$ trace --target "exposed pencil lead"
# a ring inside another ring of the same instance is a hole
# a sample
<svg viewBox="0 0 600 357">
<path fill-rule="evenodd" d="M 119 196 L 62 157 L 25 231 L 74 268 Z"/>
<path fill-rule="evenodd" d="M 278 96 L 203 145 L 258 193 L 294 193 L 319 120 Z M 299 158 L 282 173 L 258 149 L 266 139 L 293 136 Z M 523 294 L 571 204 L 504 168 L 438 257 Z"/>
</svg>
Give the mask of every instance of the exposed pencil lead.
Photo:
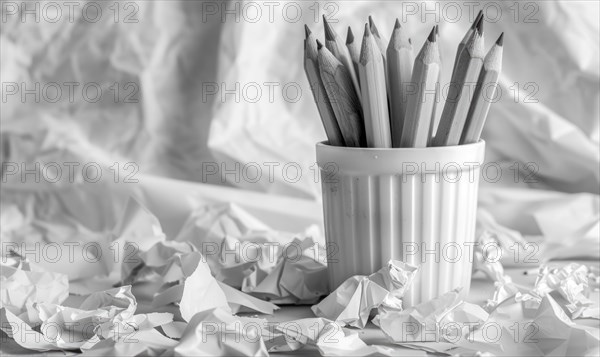
<svg viewBox="0 0 600 357">
<path fill-rule="evenodd" d="M 325 15 L 323 15 L 323 19 L 325 31 L 325 39 L 329 41 L 331 41 L 335 40 L 335 33 L 333 29 L 329 23 L 328 23 Z"/>
<path fill-rule="evenodd" d="M 348 29 L 347 34 L 346 44 L 350 44 L 354 42 L 354 36 L 351 28 L 349 25 Z"/>
<path fill-rule="evenodd" d="M 370 37 L 371 33 L 369 26 L 369 24 L 365 24 L 364 38 L 365 37 Z"/>
<path fill-rule="evenodd" d="M 437 38 L 439 35 L 439 26 L 437 25 L 435 25 L 435 32 Z"/>
<path fill-rule="evenodd" d="M 409 44 L 413 45 L 412 44 L 412 41 L 410 37 L 408 40 Z"/>
<path fill-rule="evenodd" d="M 399 29 L 401 28 L 401 24 L 398 18 L 397 17 L 395 24 L 394 29 Z"/>
<path fill-rule="evenodd" d="M 368 18 L 369 26 L 372 27 L 374 26 L 374 23 L 371 15 L 370 14 Z"/>
<path fill-rule="evenodd" d="M 481 17 L 477 25 L 477 31 L 480 36 L 483 34 L 483 25 L 484 21 L 483 17 Z"/>
<path fill-rule="evenodd" d="M 305 35 L 308 39 L 309 35 L 310 37 L 311 31 L 307 25 L 306 24 L 304 25 L 305 31 Z"/>
<path fill-rule="evenodd" d="M 474 21 L 471 26 L 471 29 L 475 29 L 478 23 L 483 17 L 483 10 L 480 10 L 477 15 Z"/>
<path fill-rule="evenodd" d="M 431 42 L 435 42 L 436 40 L 436 35 L 435 26 L 434 26 L 431 31 L 428 37 L 428 41 Z"/>
<path fill-rule="evenodd" d="M 499 46 L 503 46 L 503 40 L 504 32 L 502 32 L 498 39 L 497 38 L 496 44 Z"/>
<path fill-rule="evenodd" d="M 321 50 L 321 49 L 323 46 L 321 42 L 317 39 L 316 41 L 317 45 L 317 49 L 320 50 Z"/>
</svg>

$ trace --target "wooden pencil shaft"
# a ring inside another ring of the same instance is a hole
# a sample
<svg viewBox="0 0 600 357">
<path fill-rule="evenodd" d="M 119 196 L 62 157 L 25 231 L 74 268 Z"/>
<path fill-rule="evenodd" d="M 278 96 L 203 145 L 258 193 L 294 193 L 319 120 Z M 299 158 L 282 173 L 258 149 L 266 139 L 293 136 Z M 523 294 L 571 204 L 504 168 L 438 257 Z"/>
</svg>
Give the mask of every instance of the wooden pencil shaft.
<svg viewBox="0 0 600 357">
<path fill-rule="evenodd" d="M 357 94 L 357 96 L 360 92 L 360 86 L 358 80 L 357 74 L 354 67 L 353 63 L 347 48 L 343 40 L 337 34 L 332 27 L 326 20 L 324 15 L 323 17 L 325 29 L 326 41 L 326 46 L 329 51 L 346 67 L 351 80 Z"/>
<path fill-rule="evenodd" d="M 431 115 L 431 122 L 429 136 L 429 141 L 427 146 L 431 146 L 433 138 L 435 134 L 434 129 L 435 131 L 436 125 L 436 117 L 438 105 L 440 102 L 441 96 L 440 94 L 441 90 L 439 84 L 441 81 L 441 75 L 444 67 L 441 48 L 439 52 L 440 56 L 440 70 L 438 76 L 438 86 L 436 90 L 436 98 Z M 436 40 L 439 44 L 439 26 L 437 25 L 435 26 L 436 34 Z"/>
<path fill-rule="evenodd" d="M 401 138 L 400 147 L 427 147 L 430 141 L 432 120 L 439 91 L 439 77 L 441 69 L 439 57 L 439 49 L 436 43 L 427 41 L 415 61 L 413 70 L 412 83 L 416 87 L 414 91 L 410 93 L 405 116 L 405 121 Z"/>
<path fill-rule="evenodd" d="M 360 85 L 360 79 L 358 76 L 358 65 L 360 53 L 360 49 L 359 49 L 357 41 L 356 42 L 353 38 L 351 42 L 347 41 L 346 46 L 352 62 L 355 72 L 357 75 L 359 83 L 359 87 Z M 350 32 L 350 27 L 349 29 L 349 33 L 352 33 Z"/>
<path fill-rule="evenodd" d="M 466 121 L 474 90 L 470 88 L 476 84 L 483 64 L 483 38 L 482 34 L 475 32 L 460 57 L 452 77 L 448 93 L 438 128 L 435 137 L 432 141 L 432 146 L 450 146 L 459 144 L 463 129 Z"/>
<path fill-rule="evenodd" d="M 389 84 L 390 114 L 391 134 L 393 147 L 400 147 L 401 138 L 403 125 L 405 121 L 405 114 L 408 101 L 407 89 L 412 77 L 412 74 L 414 58 L 412 46 L 407 37 L 403 34 L 400 26 L 397 26 L 394 31 L 387 50 L 387 81 Z"/>
<path fill-rule="evenodd" d="M 344 65 L 331 54 L 331 52 L 324 47 L 320 47 L 318 53 L 318 65 L 322 81 L 344 139 L 346 146 L 351 147 L 366 147 L 366 140 L 362 112 L 362 108 L 348 71 Z"/>
<path fill-rule="evenodd" d="M 372 16 L 369 16 L 368 21 L 369 19 L 369 28 L 373 36 L 379 50 L 383 58 L 385 71 L 386 71 L 386 90 L 388 94 L 388 104 L 389 102 L 390 84 L 387 80 L 387 52 L 386 54 L 388 41 L 379 31 L 373 20 Z"/>
<path fill-rule="evenodd" d="M 479 76 L 472 103 L 468 114 L 466 123 L 461 138 L 461 144 L 475 143 L 479 141 L 488 115 L 491 104 L 496 98 L 495 97 L 502 65 L 502 54 L 503 50 L 502 46 L 496 44 L 489 52 L 486 56 L 483 68 Z"/>
<path fill-rule="evenodd" d="M 330 145 L 337 146 L 345 146 L 344 140 L 333 110 L 326 93 L 318 68 L 318 53 L 315 36 L 310 34 L 305 41 L 305 46 L 304 69 L 312 91 L 314 99 Z"/>
<path fill-rule="evenodd" d="M 359 74 L 360 80 L 363 86 L 361 91 L 365 126 L 368 147 L 381 148 L 392 148 L 391 140 L 390 125 L 387 100 L 385 70 L 383 59 L 372 36 L 366 34 L 363 40 L 359 65 Z M 366 31 L 369 31 L 367 26 Z"/>
<path fill-rule="evenodd" d="M 465 34 L 458 46 L 455 58 L 454 67 L 455 69 L 457 62 L 458 64 L 458 59 L 463 51 L 468 40 L 470 39 L 474 32 L 478 22 L 483 18 L 483 12 L 481 9 L 470 27 Z"/>
</svg>

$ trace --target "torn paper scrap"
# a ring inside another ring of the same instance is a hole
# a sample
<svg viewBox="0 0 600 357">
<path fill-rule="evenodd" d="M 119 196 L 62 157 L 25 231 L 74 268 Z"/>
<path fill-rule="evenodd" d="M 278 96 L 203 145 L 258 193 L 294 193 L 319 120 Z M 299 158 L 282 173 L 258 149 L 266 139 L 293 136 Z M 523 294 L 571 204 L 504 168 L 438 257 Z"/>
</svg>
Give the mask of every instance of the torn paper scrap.
<svg viewBox="0 0 600 357">
<path fill-rule="evenodd" d="M 201 312 L 219 308 L 231 313 L 231 309 L 227 303 L 226 295 L 220 287 L 217 281 L 211 274 L 209 266 L 201 260 L 193 274 L 188 277 L 185 281 L 180 304 L 180 311 L 183 319 L 189 322 L 195 314 Z"/>
<path fill-rule="evenodd" d="M 183 334 L 178 345 L 174 348 L 174 355 L 179 356 L 264 356 L 268 355 L 267 349 L 263 340 L 261 330 L 264 326 L 265 320 L 236 317 L 231 315 L 230 311 L 219 308 L 196 313 L 189 321 L 188 325 Z"/>
</svg>

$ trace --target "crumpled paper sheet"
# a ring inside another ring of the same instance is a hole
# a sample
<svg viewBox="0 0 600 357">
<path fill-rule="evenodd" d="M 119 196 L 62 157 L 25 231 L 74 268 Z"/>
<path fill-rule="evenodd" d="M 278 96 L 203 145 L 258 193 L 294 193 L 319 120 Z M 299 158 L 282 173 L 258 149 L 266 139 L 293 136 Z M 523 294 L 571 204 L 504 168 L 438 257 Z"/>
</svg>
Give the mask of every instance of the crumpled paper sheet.
<svg viewBox="0 0 600 357">
<path fill-rule="evenodd" d="M 402 311 L 393 311 L 385 312 L 379 315 L 379 325 L 384 333 L 394 342 L 399 344 L 415 342 L 452 342 L 448 336 L 452 333 L 458 333 L 458 340 L 484 323 L 488 317 L 488 313 L 479 306 L 462 301 L 459 295 L 459 290 L 453 290 L 429 301 L 425 302 Z M 459 326 L 458 332 L 445 330 L 451 323 L 453 327 Z"/>
<path fill-rule="evenodd" d="M 39 303 L 60 304 L 67 299 L 69 292 L 69 284 L 67 276 L 62 274 L 45 271 L 31 271 L 23 270 L 21 267 L 15 268 L 0 263 L 0 307 L 5 308 L 11 313 L 18 317 L 23 318 L 20 314 L 25 314 L 34 303 Z"/>
<path fill-rule="evenodd" d="M 250 356 L 269 355 L 261 335 L 261 327 L 264 320 L 239 317 L 234 316 L 228 311 L 218 308 L 195 314 L 189 321 L 179 343 L 174 350 L 175 356 L 229 356 L 233 355 Z"/>
<path fill-rule="evenodd" d="M 344 326 L 347 325 L 363 329 L 367 323 L 373 309 L 401 309 L 401 299 L 405 292 L 411 285 L 418 268 L 400 261 L 390 260 L 386 266 L 369 276 L 354 276 L 346 280 L 333 292 L 318 304 L 311 307 L 316 316 L 330 319 Z"/>
<path fill-rule="evenodd" d="M 534 336 L 536 348 L 544 355 L 583 356 L 590 356 L 597 355 L 600 351 L 600 329 L 592 327 L 588 327 L 574 324 L 564 312 L 562 308 L 550 295 L 545 295 L 541 302 L 533 322 L 539 330 Z"/>
<path fill-rule="evenodd" d="M 121 267 L 121 283 L 143 282 L 148 281 L 161 281 L 159 289 L 154 296 L 153 305 L 160 306 L 172 303 L 179 303 L 182 316 L 188 322 L 195 313 L 220 306 L 236 313 L 243 311 L 251 311 L 270 314 L 279 307 L 271 303 L 257 299 L 225 284 L 217 281 L 213 276 L 207 263 L 207 259 L 196 249 L 192 243 L 164 240 L 165 236 L 156 217 L 145 210 L 144 216 L 127 214 L 131 211 L 127 209 L 123 219 L 128 224 L 128 230 L 137 232 L 134 237 L 156 237 L 148 240 L 156 242 L 153 246 L 146 245 L 138 249 L 125 260 Z M 137 228 L 149 227 L 153 230 L 140 234 Z M 204 302 L 208 305 L 198 304 L 198 296 L 205 296 Z M 126 231 L 120 234 L 121 237 L 127 237 L 133 234 Z"/>
<path fill-rule="evenodd" d="M 77 308 L 48 303 L 34 303 L 28 310 L 27 320 L 20 319 L 5 308 L 2 309 L 2 330 L 24 348 L 39 351 L 79 349 L 90 349 L 100 341 L 111 339 L 115 341 L 124 340 L 133 336 L 139 331 L 149 330 L 172 321 L 173 315 L 169 313 L 158 313 L 135 315 L 137 303 L 129 285 L 118 288 L 91 294 Z"/>
<path fill-rule="evenodd" d="M 188 242 L 201 252 L 206 259 L 217 280 L 264 299 L 268 299 L 276 303 L 312 303 L 328 292 L 325 249 L 320 243 L 323 238 L 317 227 L 309 227 L 300 238 L 291 233 L 273 230 L 242 208 L 234 204 L 208 204 L 200 207 L 193 211 L 175 239 L 179 242 Z"/>
<path fill-rule="evenodd" d="M 594 274 L 587 266 L 576 263 L 571 263 L 559 268 L 555 268 L 551 269 L 547 266 L 541 267 L 533 289 L 525 294 L 521 294 L 517 293 L 516 299 L 523 302 L 524 307 L 529 310 L 537 310 L 541 302 L 546 295 L 552 294 L 555 303 L 562 307 L 565 311 L 572 319 L 583 318 L 591 318 L 600 319 L 598 312 L 599 303 L 588 299 L 593 289 L 598 289 L 598 274 Z"/>
</svg>

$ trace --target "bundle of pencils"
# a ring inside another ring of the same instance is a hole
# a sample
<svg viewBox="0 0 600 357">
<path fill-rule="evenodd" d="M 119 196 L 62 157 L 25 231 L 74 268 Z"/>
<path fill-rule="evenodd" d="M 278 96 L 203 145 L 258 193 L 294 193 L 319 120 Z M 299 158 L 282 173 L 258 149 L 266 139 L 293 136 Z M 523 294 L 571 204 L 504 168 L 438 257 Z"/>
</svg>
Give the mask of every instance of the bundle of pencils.
<svg viewBox="0 0 600 357">
<path fill-rule="evenodd" d="M 304 46 L 304 66 L 330 146 L 387 148 L 410 147 L 449 146 L 474 143 L 479 141 L 495 93 L 502 64 L 503 33 L 489 51 L 485 54 L 483 25 L 484 19 L 481 11 L 458 46 L 449 87 L 437 128 L 434 132 L 437 104 L 440 100 L 440 80 L 442 69 L 439 46 L 439 29 L 437 25 L 433 27 L 419 52 L 414 57 L 412 41 L 397 19 L 389 41 L 381 35 L 372 18 L 365 24 L 363 37 L 360 46 L 349 26 L 345 43 L 324 17 L 325 46 L 305 25 L 306 35 Z"/>
</svg>

